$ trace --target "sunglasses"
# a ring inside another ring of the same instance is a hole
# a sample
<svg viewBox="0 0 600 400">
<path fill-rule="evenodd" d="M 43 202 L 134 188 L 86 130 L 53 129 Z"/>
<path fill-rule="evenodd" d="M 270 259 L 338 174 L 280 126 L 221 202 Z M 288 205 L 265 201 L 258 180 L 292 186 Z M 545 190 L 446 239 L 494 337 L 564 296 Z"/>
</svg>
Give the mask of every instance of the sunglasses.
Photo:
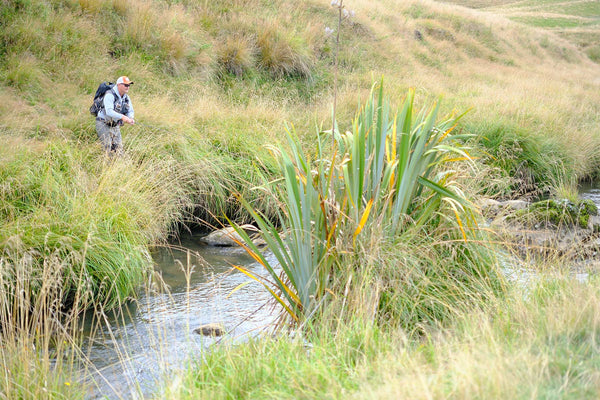
<svg viewBox="0 0 600 400">
<path fill-rule="evenodd" d="M 130 84 L 120 84 L 126 87 L 130 87 Z"/>
</svg>

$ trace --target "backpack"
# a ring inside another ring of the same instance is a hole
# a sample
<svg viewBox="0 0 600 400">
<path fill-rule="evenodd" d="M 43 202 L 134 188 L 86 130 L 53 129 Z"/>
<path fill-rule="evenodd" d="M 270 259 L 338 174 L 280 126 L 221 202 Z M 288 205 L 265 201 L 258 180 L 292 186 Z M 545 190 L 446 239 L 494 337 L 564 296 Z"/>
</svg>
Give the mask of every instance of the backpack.
<svg viewBox="0 0 600 400">
<path fill-rule="evenodd" d="M 99 111 L 103 108 L 103 100 L 106 92 L 110 91 L 113 86 L 113 82 L 102 82 L 97 89 L 94 98 L 93 102 L 89 110 L 93 116 L 97 116 Z"/>
</svg>

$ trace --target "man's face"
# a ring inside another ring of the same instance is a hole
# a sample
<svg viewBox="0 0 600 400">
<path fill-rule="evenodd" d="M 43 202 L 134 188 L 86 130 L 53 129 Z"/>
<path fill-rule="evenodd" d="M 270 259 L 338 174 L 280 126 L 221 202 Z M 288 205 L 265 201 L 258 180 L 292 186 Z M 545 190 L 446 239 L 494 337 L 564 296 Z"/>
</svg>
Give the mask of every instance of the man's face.
<svg viewBox="0 0 600 400">
<path fill-rule="evenodd" d="M 120 83 L 118 86 L 119 94 L 122 96 L 127 93 L 128 93 L 130 84 L 126 84 Z"/>
</svg>

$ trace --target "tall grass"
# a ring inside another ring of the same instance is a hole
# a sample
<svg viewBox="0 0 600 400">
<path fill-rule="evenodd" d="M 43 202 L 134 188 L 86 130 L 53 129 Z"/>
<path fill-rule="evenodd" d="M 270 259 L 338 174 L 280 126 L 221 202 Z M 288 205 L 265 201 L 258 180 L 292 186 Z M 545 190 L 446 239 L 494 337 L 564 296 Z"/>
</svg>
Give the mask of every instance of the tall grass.
<svg viewBox="0 0 600 400">
<path fill-rule="evenodd" d="M 0 133 L 5 145 L 0 153 L 0 238 L 3 287 L 2 327 L 24 327 L 2 345 L 4 393 L 14 397 L 77 396 L 61 377 L 61 364 L 31 363 L 37 353 L 29 343 L 30 331 L 54 332 L 63 306 L 95 300 L 110 307 L 130 295 L 149 264 L 147 244 L 165 240 L 177 227 L 206 218 L 246 220 L 250 215 L 230 193 L 238 191 L 262 217 L 284 261 L 306 268 L 295 282 L 271 275 L 272 288 L 300 321 L 331 301 L 328 316 L 341 327 L 356 313 L 391 329 L 394 343 L 406 343 L 403 329 L 430 339 L 428 327 L 461 315 L 470 304 L 489 298 L 498 282 L 490 271 L 493 261 L 481 246 L 450 164 L 439 164 L 427 180 L 403 182 L 390 164 L 404 165 L 390 142 L 376 140 L 377 123 L 362 131 L 369 118 L 351 123 L 356 95 L 368 92 L 374 71 L 385 75 L 394 96 L 416 86 L 418 96 L 445 94 L 447 103 L 475 110 L 463 117 L 455 131 L 478 134 L 484 158 L 504 182 L 488 194 L 510 196 L 515 191 L 552 190 L 553 183 L 598 175 L 598 68 L 581 50 L 595 60 L 594 31 L 530 29 L 504 17 L 525 3 L 478 12 L 432 1 L 406 2 L 353 0 L 358 18 L 343 27 L 344 53 L 340 55 L 339 109 L 340 137 L 337 159 L 322 151 L 309 133 L 315 119 L 336 125 L 329 113 L 332 56 L 331 43 L 318 35 L 337 17 L 328 4 L 245 1 L 209 2 L 83 1 L 24 1 L 0 2 Z M 593 328 L 594 319 L 577 312 L 591 309 L 580 297 L 569 295 L 549 309 L 539 304 L 515 308 L 489 336 L 492 344 L 522 326 L 532 339 L 522 348 L 516 339 L 505 348 L 478 346 L 474 352 L 454 352 L 463 341 L 429 342 L 409 353 L 401 345 L 371 358 L 363 358 L 361 336 L 372 337 L 379 328 L 345 335 L 342 329 L 333 330 L 334 340 L 323 341 L 322 353 L 356 357 L 339 362 L 329 357 L 315 370 L 305 367 L 315 390 L 282 373 L 292 388 L 310 396 L 367 385 L 363 396 L 405 396 L 474 397 L 554 395 L 593 396 L 597 373 L 585 363 L 594 363 L 592 331 L 562 329 L 535 329 L 529 322 L 576 315 Z M 87 109 L 90 95 L 99 81 L 126 74 L 136 81 L 134 100 L 139 121 L 151 123 L 124 132 L 125 146 L 131 158 L 103 165 Z M 307 181 L 289 183 L 307 202 L 293 224 L 310 230 L 283 237 L 268 221 L 281 216 L 287 224 L 291 209 L 254 188 L 260 171 L 272 177 L 276 169 L 259 147 L 264 143 L 278 143 L 283 119 L 295 120 L 302 145 L 287 151 L 288 180 L 302 175 Z M 224 63 L 210 63 L 221 51 L 223 33 L 238 21 L 245 21 L 238 33 L 262 35 L 258 63 L 260 74 L 233 75 L 226 85 L 215 77 Z M 415 164 L 425 164 L 429 155 L 451 154 L 433 141 L 424 140 L 425 151 Z M 282 344 L 273 348 L 292 353 L 303 369 L 305 346 Z M 473 331 L 463 331 L 477 339 L 491 314 L 473 320 Z M 357 153 L 369 154 L 364 163 L 374 175 L 356 172 Z M 559 38 L 581 33 L 582 50 Z M 272 361 L 277 356 L 258 344 L 258 360 Z M 376 223 L 393 221 L 388 215 L 399 215 L 394 234 Z M 487 0 L 459 1 L 478 8 L 499 4 Z M 273 366 L 246 371 L 257 373 L 257 383 Z M 294 259 L 286 246 L 291 237 L 297 241 Z M 407 138 L 396 123 L 396 146 Z M 50 321 L 48 327 L 35 323 L 34 314 Z M 226 387 L 225 391 L 243 394 L 252 389 Z M 576 354 L 581 363 L 569 364 L 566 354 Z M 398 201 L 399 188 L 411 200 Z M 306 223 L 304 218 L 321 222 L 316 228 Z M 438 362 L 444 358 L 463 361 L 455 364 Z M 414 30 L 424 33 L 424 40 L 415 40 Z M 388 172 L 379 183 L 375 171 Z M 426 121 L 431 110 L 415 117 Z M 521 382 L 522 392 L 510 385 Z M 370 113 L 386 109 L 377 105 Z M 287 389 L 272 388 L 279 395 Z"/>
<path fill-rule="evenodd" d="M 301 37 L 292 35 L 281 31 L 276 24 L 266 25 L 259 34 L 257 40 L 260 55 L 259 60 L 260 65 L 272 74 L 277 78 L 288 76 L 298 76 L 304 78 L 310 78 L 311 74 L 313 61 L 311 53 L 307 45 L 302 41 Z"/>
<path fill-rule="evenodd" d="M 248 38 L 247 37 L 232 37 L 227 37 L 217 50 L 217 60 L 224 73 L 232 74 L 237 77 L 243 76 L 253 65 L 256 50 Z"/>
<path fill-rule="evenodd" d="M 43 263 L 39 262 L 40 254 L 33 251 L 17 256 L 5 250 L 0 259 L 0 325 L 2 329 L 0 337 L 0 354 L 1 364 L 4 371 L 0 379 L 0 391 L 5 399 L 17 398 L 29 399 L 40 398 L 83 398 L 82 386 L 77 381 L 78 376 L 72 359 L 62 356 L 67 348 L 72 345 L 71 336 L 77 330 L 76 317 L 83 310 L 82 306 L 88 306 L 94 301 L 89 282 L 85 282 L 85 276 L 74 277 L 78 285 L 73 297 L 74 308 L 66 311 L 62 302 L 71 288 L 65 281 L 73 278 L 69 262 L 74 261 L 74 255 L 67 259 L 59 250 L 43 256 Z M 9 245 L 13 247 L 19 246 L 12 241 Z"/>
<path fill-rule="evenodd" d="M 12 398 L 43 398 L 47 396 L 83 397 L 84 387 L 78 383 L 80 364 L 86 365 L 84 354 L 79 350 L 81 335 L 79 317 L 90 309 L 101 315 L 136 295 L 153 268 L 148 246 L 164 242 L 180 228 L 185 229 L 200 222 L 200 218 L 212 217 L 223 220 L 225 215 L 238 217 L 239 208 L 228 198 L 231 191 L 243 192 L 251 184 L 243 179 L 252 173 L 238 163 L 207 156 L 206 150 L 190 147 L 187 141 L 197 140 L 191 132 L 189 137 L 174 137 L 170 132 L 141 126 L 125 132 L 125 156 L 109 160 L 104 158 L 98 143 L 76 145 L 66 140 L 26 140 L 6 134 L 7 145 L 2 149 L 0 160 L 0 217 L 3 223 L 0 232 L 0 340 L 4 370 L 12 372 L 2 375 L 1 392 Z"/>
<path fill-rule="evenodd" d="M 329 70 L 335 61 L 331 43 L 322 32 L 339 16 L 325 4 L 321 7 L 300 6 L 289 8 L 279 1 L 268 7 L 256 2 L 258 13 L 238 2 L 221 5 L 183 3 L 148 6 L 148 2 L 138 0 L 125 3 L 107 1 L 87 2 L 62 2 L 53 8 L 42 2 L 37 9 L 28 2 L 2 5 L 5 24 L 1 37 L 3 61 L 12 64 L 0 76 L 6 86 L 2 94 L 12 105 L 14 96 L 24 96 L 30 103 L 18 104 L 19 118 L 8 118 L 4 112 L 0 119 L 14 129 L 30 128 L 55 133 L 62 129 L 71 134 L 74 110 L 85 110 L 84 95 L 89 95 L 99 81 L 136 71 L 139 94 L 151 104 L 176 93 L 184 93 L 188 105 L 202 97 L 218 99 L 232 105 L 232 114 L 244 114 L 247 106 L 263 101 L 273 109 L 281 109 L 299 125 L 311 126 L 315 117 L 332 122 L 326 111 L 333 79 Z M 385 74 L 393 91 L 401 92 L 410 85 L 426 92 L 447 94 L 450 103 L 469 108 L 475 105 L 477 110 L 462 121 L 480 132 L 479 121 L 496 121 L 509 130 L 517 128 L 525 136 L 543 135 L 551 146 L 563 149 L 566 168 L 579 176 L 593 175 L 597 165 L 595 124 L 596 120 L 594 79 L 596 72 L 585 56 L 553 33 L 535 31 L 502 17 L 520 5 L 483 13 L 436 2 L 391 2 L 379 3 L 356 1 L 350 5 L 357 11 L 356 17 L 339 30 L 345 49 L 339 56 L 339 99 L 354 97 L 356 92 L 368 90 L 371 71 Z M 224 84 L 217 79 L 225 62 L 210 62 L 218 59 L 229 34 L 261 38 L 264 45 L 254 66 L 244 56 L 232 68 L 238 76 L 242 65 L 250 72 L 241 79 L 233 76 Z M 340 103 L 339 115 L 351 115 L 353 102 Z M 193 124 L 188 117 L 194 111 L 188 108 L 179 114 L 189 129 Z M 538 183 L 547 178 L 546 170 L 533 169 Z M 575 56 L 570 62 L 558 54 L 563 47 Z M 423 41 L 414 40 L 415 29 L 425 35 Z M 560 68 L 547 67 L 547 60 L 554 60 Z M 553 87 L 549 82 L 566 82 L 560 88 Z M 64 59 L 69 59 L 72 68 L 63 68 Z M 400 24 L 394 14 L 407 16 Z M 257 135 L 270 138 L 262 128 Z M 60 83 L 59 96 L 53 96 Z"/>
<path fill-rule="evenodd" d="M 5 290 L 10 293 L 16 278 L 15 268 L 24 260 L 29 260 L 28 280 L 32 282 L 32 290 L 39 286 L 44 278 L 47 257 L 56 257 L 62 262 L 60 281 L 63 286 L 56 301 L 60 307 L 85 308 L 86 301 L 76 295 L 81 289 L 107 308 L 117 305 L 133 294 L 151 266 L 148 246 L 166 241 L 178 227 L 197 225 L 202 219 L 207 222 L 224 221 L 225 215 L 241 220 L 248 217 L 229 194 L 234 191 L 245 193 L 259 174 L 240 163 L 207 155 L 207 149 L 191 147 L 189 142 L 199 140 L 191 133 L 187 136 L 174 136 L 169 132 L 141 126 L 127 136 L 124 156 L 112 161 L 104 159 L 96 142 L 82 148 L 63 140 L 48 141 L 36 151 L 29 142 L 11 140 L 16 150 L 4 149 L 1 161 L 0 182 L 2 186 L 0 212 L 3 223 L 0 230 L 1 256 L 4 266 Z M 261 197 L 248 195 L 248 201 L 258 201 Z M 34 304 L 38 293 L 35 289 L 30 295 Z M 269 212 L 268 202 L 264 202 L 264 210 Z"/>
</svg>

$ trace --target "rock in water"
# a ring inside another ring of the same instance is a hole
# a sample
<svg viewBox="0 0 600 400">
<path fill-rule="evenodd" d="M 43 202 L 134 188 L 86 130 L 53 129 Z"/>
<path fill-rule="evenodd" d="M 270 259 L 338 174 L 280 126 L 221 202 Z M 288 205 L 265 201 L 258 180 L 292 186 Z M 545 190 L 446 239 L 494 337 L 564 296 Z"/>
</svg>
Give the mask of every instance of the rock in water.
<svg viewBox="0 0 600 400">
<path fill-rule="evenodd" d="M 221 336 L 225 334 L 225 329 L 222 324 L 215 323 L 211 323 L 209 324 L 205 324 L 193 330 L 194 333 L 206 336 Z"/>
<path fill-rule="evenodd" d="M 244 243 L 243 239 L 240 236 L 233 227 L 229 226 L 212 232 L 204 237 L 200 238 L 200 241 L 212 246 L 238 246 L 238 243 Z M 258 229 L 252 225 L 247 224 L 239 226 L 250 235 L 258 233 Z"/>
</svg>

